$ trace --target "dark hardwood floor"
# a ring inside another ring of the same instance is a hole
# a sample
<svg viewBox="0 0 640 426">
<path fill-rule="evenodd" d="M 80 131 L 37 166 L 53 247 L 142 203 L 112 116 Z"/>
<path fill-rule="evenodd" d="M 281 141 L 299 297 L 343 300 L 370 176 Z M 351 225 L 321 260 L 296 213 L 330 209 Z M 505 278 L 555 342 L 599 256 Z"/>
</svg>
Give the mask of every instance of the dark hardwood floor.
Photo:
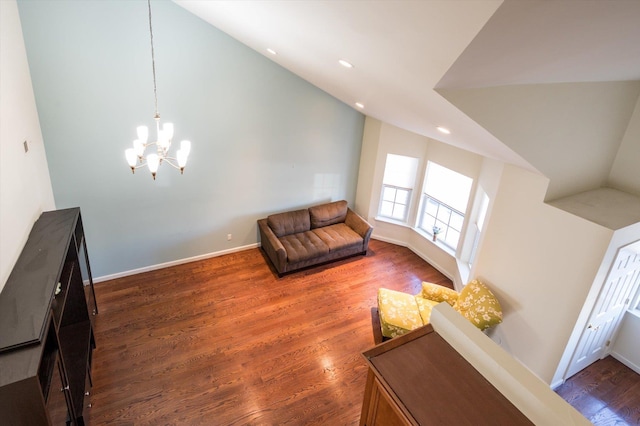
<svg viewBox="0 0 640 426">
<path fill-rule="evenodd" d="M 97 348 L 94 352 L 91 425 L 115 424 L 120 425 L 351 425 L 358 424 L 366 377 L 366 365 L 360 354 L 374 345 L 372 310 L 376 305 L 377 289 L 382 286 L 412 293 L 418 293 L 422 280 L 452 286 L 449 280 L 406 248 L 372 240 L 368 254 L 289 275 L 278 279 L 259 248 L 101 283 L 95 286 L 100 312 L 95 325 Z"/>
<path fill-rule="evenodd" d="M 611 356 L 607 357 L 594 363 L 569 379 L 562 385 L 557 388 L 556 392 L 586 417 L 596 426 L 605 426 L 640 425 L 640 376 L 632 370 Z"/>
</svg>

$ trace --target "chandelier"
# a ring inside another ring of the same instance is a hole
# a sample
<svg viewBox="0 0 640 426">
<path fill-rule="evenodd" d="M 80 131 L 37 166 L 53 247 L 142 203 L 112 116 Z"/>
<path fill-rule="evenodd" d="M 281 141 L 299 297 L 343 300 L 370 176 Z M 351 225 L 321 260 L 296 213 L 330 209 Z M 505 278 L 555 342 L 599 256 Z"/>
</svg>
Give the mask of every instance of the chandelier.
<svg viewBox="0 0 640 426">
<path fill-rule="evenodd" d="M 180 148 L 176 152 L 175 157 L 169 156 L 169 150 L 171 147 L 174 131 L 174 127 L 172 123 L 165 123 L 160 127 L 160 116 L 158 112 L 158 106 L 154 50 L 153 41 L 152 20 L 150 0 L 148 0 L 149 19 L 149 23 L 151 43 L 151 51 L 155 107 L 155 120 L 157 137 L 156 141 L 149 142 L 149 129 L 145 126 L 137 126 L 137 139 L 133 141 L 133 148 L 125 149 L 125 156 L 133 174 L 136 169 L 146 165 L 151 173 L 155 181 L 158 168 L 161 164 L 166 163 L 179 170 L 183 174 L 191 146 L 190 141 L 186 140 L 181 141 Z M 153 148 L 154 144 L 156 149 L 154 153 L 147 155 L 145 153 L 147 147 Z"/>
</svg>

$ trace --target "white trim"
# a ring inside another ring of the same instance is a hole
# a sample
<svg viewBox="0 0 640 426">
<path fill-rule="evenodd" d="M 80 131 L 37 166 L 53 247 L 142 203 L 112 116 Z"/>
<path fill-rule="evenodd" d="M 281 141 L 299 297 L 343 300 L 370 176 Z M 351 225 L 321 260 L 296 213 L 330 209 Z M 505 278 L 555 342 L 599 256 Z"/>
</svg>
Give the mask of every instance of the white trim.
<svg viewBox="0 0 640 426">
<path fill-rule="evenodd" d="M 640 366 L 638 366 L 622 355 L 616 352 L 611 352 L 610 355 L 622 363 L 626 366 L 633 370 L 637 373 L 640 374 Z"/>
<path fill-rule="evenodd" d="M 384 222 L 386 223 L 404 227 L 409 228 L 413 228 L 409 225 L 408 221 L 402 221 L 395 219 L 377 215 L 374 219 L 376 221 Z"/>
<path fill-rule="evenodd" d="M 434 244 L 439 248 L 444 251 L 452 257 L 456 259 L 455 249 L 451 247 L 438 238 L 436 238 L 436 241 L 433 241 L 433 235 L 428 233 L 428 232 L 421 228 L 415 227 L 410 228 L 421 237 L 430 243 Z"/>
<path fill-rule="evenodd" d="M 371 238 L 374 239 L 385 242 L 400 246 L 409 248 L 405 242 L 400 240 L 398 240 L 373 234 L 372 233 Z"/>
<path fill-rule="evenodd" d="M 442 266 L 430 259 L 424 254 L 420 252 L 417 248 L 410 245 L 406 247 L 410 249 L 410 250 L 432 266 L 444 275 L 453 282 L 455 282 L 455 281 L 454 277 L 449 274 Z"/>
<path fill-rule="evenodd" d="M 259 242 L 247 245 L 233 248 L 191 257 L 149 266 L 136 269 L 94 278 L 94 283 L 97 283 L 142 273 L 179 265 L 192 262 L 220 256 L 233 253 L 247 250 L 259 247 Z"/>
</svg>

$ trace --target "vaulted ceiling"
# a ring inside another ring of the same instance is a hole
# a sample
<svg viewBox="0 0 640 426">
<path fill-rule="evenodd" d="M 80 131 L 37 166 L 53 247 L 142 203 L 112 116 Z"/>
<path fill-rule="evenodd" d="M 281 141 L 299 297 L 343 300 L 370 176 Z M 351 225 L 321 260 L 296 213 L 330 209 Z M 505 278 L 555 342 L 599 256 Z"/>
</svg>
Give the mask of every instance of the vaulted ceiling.
<svg viewBox="0 0 640 426">
<path fill-rule="evenodd" d="M 174 0 L 180 5 L 236 39 L 349 105 L 362 104 L 364 114 L 405 129 L 483 155 L 543 173 L 563 187 L 553 195 L 560 196 L 581 188 L 564 182 L 582 180 L 582 173 L 599 174 L 587 186 L 596 186 L 610 170 L 640 94 L 640 1 L 632 0 L 506 0 L 348 1 L 232 1 Z M 575 151 L 580 146 L 593 153 L 593 158 L 578 166 L 573 174 L 560 171 L 568 161 L 578 162 Z M 449 136 L 435 130 L 439 125 L 451 129 Z M 341 58 L 350 62 L 354 68 L 346 68 L 337 63 Z"/>
</svg>

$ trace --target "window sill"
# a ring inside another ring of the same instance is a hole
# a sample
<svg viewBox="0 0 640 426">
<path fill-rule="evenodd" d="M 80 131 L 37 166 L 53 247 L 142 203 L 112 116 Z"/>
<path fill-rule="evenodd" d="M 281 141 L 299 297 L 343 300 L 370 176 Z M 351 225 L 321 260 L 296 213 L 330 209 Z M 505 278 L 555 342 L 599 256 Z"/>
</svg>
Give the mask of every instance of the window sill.
<svg viewBox="0 0 640 426">
<path fill-rule="evenodd" d="M 373 219 L 378 222 L 382 222 L 411 229 L 421 237 L 428 241 L 430 243 L 435 245 L 442 250 L 451 256 L 455 258 L 455 250 L 446 245 L 439 240 L 433 241 L 433 237 L 429 234 L 417 227 L 414 227 L 405 222 L 384 217 L 377 216 Z"/>
<path fill-rule="evenodd" d="M 455 250 L 454 250 L 439 240 L 433 241 L 433 236 L 429 234 L 417 227 L 413 227 L 412 230 L 429 242 L 435 245 L 439 248 L 444 251 L 448 254 L 455 258 Z"/>
<path fill-rule="evenodd" d="M 405 222 L 386 217 L 376 216 L 374 219 L 379 222 L 383 222 L 395 225 L 411 228 L 412 227 Z"/>
</svg>

